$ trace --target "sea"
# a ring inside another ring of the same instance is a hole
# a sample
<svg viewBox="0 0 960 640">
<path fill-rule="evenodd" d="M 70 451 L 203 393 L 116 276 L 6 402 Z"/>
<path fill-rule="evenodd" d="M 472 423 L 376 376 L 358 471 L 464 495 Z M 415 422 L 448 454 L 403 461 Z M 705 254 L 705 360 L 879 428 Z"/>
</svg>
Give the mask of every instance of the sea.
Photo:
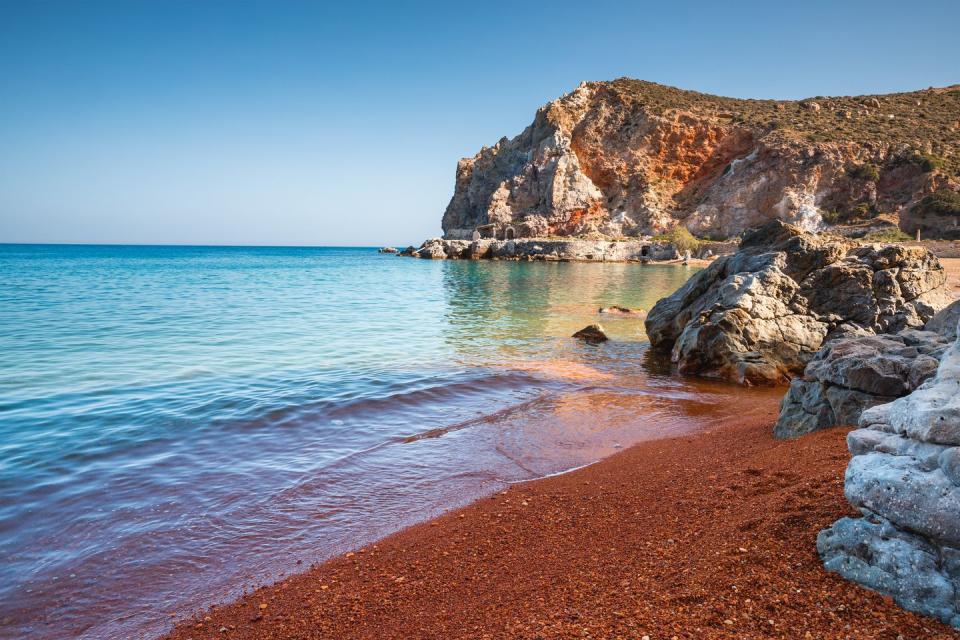
<svg viewBox="0 0 960 640">
<path fill-rule="evenodd" d="M 598 308 L 613 305 L 645 310 L 683 284 L 697 269 L 678 265 L 420 260 L 379 253 L 373 248 L 0 245 L 0 615 L 0 639 L 153 639 L 186 616 L 510 485 L 586 466 L 637 442 L 709 428 L 776 403 L 771 391 L 734 389 L 722 383 L 682 379 L 650 351 L 640 315 L 600 315 Z M 576 329 L 601 321 L 611 341 L 594 346 L 571 338 Z"/>
</svg>

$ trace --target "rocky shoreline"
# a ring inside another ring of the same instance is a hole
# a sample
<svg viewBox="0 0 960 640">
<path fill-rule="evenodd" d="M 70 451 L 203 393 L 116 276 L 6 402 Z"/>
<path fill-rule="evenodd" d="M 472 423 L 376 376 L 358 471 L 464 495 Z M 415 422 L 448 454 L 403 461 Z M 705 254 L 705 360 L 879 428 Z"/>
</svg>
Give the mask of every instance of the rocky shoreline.
<svg viewBox="0 0 960 640">
<path fill-rule="evenodd" d="M 863 517 L 843 517 L 817 535 L 817 549 L 827 569 L 890 597 L 903 607 L 960 628 L 960 340 L 957 336 L 960 306 L 948 288 L 946 274 L 936 257 L 925 248 L 851 243 L 815 236 L 777 221 L 746 234 L 737 254 L 721 259 L 689 280 L 679 291 L 657 303 L 645 321 L 653 348 L 668 352 L 679 373 L 720 377 L 742 384 L 791 383 L 772 433 L 779 438 L 794 438 L 821 429 L 860 423 L 846 438 L 851 458 L 844 477 L 844 495 Z"/>
<path fill-rule="evenodd" d="M 403 256 L 426 259 L 435 259 L 559 261 L 606 262 L 664 262 L 681 260 L 684 255 L 671 243 L 639 240 L 615 241 L 602 240 L 523 238 L 507 240 L 488 239 L 468 240 L 457 240 L 434 238 L 426 241 L 418 248 L 409 247 L 398 253 Z"/>
</svg>

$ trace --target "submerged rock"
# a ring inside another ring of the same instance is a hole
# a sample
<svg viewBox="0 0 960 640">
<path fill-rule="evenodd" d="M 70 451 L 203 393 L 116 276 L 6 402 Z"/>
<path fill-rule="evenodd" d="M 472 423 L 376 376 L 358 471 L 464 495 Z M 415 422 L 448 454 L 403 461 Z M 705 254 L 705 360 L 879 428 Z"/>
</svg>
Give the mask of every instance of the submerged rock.
<svg viewBox="0 0 960 640">
<path fill-rule="evenodd" d="M 859 420 L 860 429 L 848 433 L 847 443 L 852 455 L 845 477 L 845 495 L 864 515 L 862 519 L 844 518 L 820 533 L 816 545 L 826 568 L 872 589 L 893 597 L 901 606 L 936 618 L 960 628 L 960 609 L 957 598 L 960 588 L 960 438 L 960 344 L 955 343 L 944 355 L 935 376 L 903 398 L 865 410 Z"/>
<path fill-rule="evenodd" d="M 394 247 L 390 247 L 388 246 L 386 247 L 382 247 L 378 249 L 378 253 L 385 254 L 395 254 L 399 251 Z"/>
<path fill-rule="evenodd" d="M 674 294 L 657 302 L 646 318 L 646 329 L 654 350 L 670 354 L 680 373 L 722 378 L 744 384 L 779 384 L 798 376 L 825 340 L 849 334 L 867 335 L 920 327 L 951 300 L 945 286 L 946 274 L 936 257 L 925 248 L 896 245 L 864 244 L 815 235 L 775 220 L 746 234 L 736 255 L 722 257 L 692 277 Z"/>
<path fill-rule="evenodd" d="M 608 315 L 623 315 L 644 316 L 646 315 L 646 311 L 642 309 L 636 309 L 636 310 L 621 306 L 615 305 L 599 308 L 598 313 Z"/>
<path fill-rule="evenodd" d="M 597 344 L 609 340 L 601 325 L 597 324 L 592 324 L 573 334 L 572 338 L 576 338 L 592 344 Z"/>
</svg>

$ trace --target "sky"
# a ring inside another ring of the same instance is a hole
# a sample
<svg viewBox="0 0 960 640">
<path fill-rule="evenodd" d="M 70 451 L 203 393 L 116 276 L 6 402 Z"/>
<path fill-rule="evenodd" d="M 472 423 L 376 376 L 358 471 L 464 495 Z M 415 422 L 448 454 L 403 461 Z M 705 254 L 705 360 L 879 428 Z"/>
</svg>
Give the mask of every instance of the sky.
<svg viewBox="0 0 960 640">
<path fill-rule="evenodd" d="M 408 245 L 439 234 L 442 213 L 453 192 L 456 160 L 523 131 L 539 106 L 574 89 L 581 81 L 632 77 L 710 93 L 740 97 L 794 99 L 811 96 L 893 92 L 960 83 L 960 1 L 707 2 L 449 2 L 408 3 L 175 0 L 68 1 L 0 0 L 0 242 L 271 245 Z"/>
</svg>

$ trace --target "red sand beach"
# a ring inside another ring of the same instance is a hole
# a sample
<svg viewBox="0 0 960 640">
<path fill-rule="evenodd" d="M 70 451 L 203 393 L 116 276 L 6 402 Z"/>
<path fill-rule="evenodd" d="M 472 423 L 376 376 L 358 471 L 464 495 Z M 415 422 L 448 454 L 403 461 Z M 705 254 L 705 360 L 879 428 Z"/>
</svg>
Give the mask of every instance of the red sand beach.
<svg viewBox="0 0 960 640">
<path fill-rule="evenodd" d="M 327 638 L 768 638 L 960 638 L 960 634 L 935 621 L 906 612 L 887 599 L 823 571 L 813 544 L 818 530 L 851 511 L 842 494 L 843 471 L 848 459 L 842 429 L 827 430 L 793 441 L 775 441 L 770 434 L 774 412 L 748 421 L 681 438 L 646 442 L 576 472 L 522 484 L 432 521 L 404 530 L 381 541 L 178 624 L 169 640 L 224 638 L 301 640 Z"/>
</svg>

